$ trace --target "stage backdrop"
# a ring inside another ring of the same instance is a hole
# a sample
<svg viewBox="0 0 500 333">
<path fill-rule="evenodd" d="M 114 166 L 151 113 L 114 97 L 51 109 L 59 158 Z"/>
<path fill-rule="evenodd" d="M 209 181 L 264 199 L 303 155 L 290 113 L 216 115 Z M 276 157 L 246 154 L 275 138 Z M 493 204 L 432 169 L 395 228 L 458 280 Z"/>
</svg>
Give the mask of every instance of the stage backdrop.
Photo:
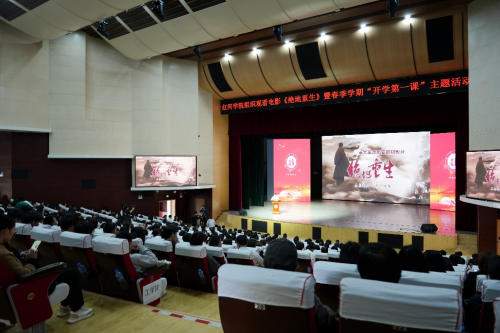
<svg viewBox="0 0 500 333">
<path fill-rule="evenodd" d="M 455 211 L 456 203 L 456 195 L 455 191 L 456 177 L 456 164 L 455 141 L 455 133 L 437 133 L 430 136 L 431 162 L 431 169 L 430 173 L 431 177 L 430 208 L 438 210 Z"/>
<path fill-rule="evenodd" d="M 496 201 L 500 201 L 500 173 L 497 168 L 500 164 L 500 151 L 479 151 L 475 152 L 467 152 L 467 197 L 478 199 Z"/>
<path fill-rule="evenodd" d="M 322 136 L 323 182 L 323 199 L 351 200 L 395 203 L 430 204 L 430 132 L 424 132 L 406 133 L 369 134 L 361 135 L 329 136 Z"/>
<path fill-rule="evenodd" d="M 273 192 L 279 195 L 281 201 L 311 201 L 311 193 L 310 140 L 308 139 L 275 139 L 273 143 L 273 181 Z"/>
</svg>

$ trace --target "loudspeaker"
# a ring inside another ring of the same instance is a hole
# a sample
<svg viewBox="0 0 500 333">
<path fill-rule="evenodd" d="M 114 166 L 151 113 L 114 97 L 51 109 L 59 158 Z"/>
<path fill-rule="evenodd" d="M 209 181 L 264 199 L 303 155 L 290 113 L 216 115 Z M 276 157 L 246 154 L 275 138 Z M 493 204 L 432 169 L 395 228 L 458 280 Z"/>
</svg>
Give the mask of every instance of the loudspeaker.
<svg viewBox="0 0 500 333">
<path fill-rule="evenodd" d="M 428 52 L 429 63 L 451 60 L 454 60 L 454 51 L 453 28 L 453 17 L 452 15 L 426 20 L 426 28 Z"/>
<path fill-rule="evenodd" d="M 245 219 L 241 219 L 241 228 L 245 230 L 248 229 L 248 222 L 246 218 Z"/>
<path fill-rule="evenodd" d="M 438 229 L 438 227 L 434 224 L 422 224 L 421 228 L 420 229 L 422 233 L 432 233 L 437 231 Z"/>
<path fill-rule="evenodd" d="M 321 59 L 317 41 L 312 43 L 306 44 L 296 46 L 296 53 L 300 68 L 304 77 L 306 80 L 322 78 L 327 77 Z"/>
<path fill-rule="evenodd" d="M 12 169 L 11 172 L 11 179 L 28 179 L 28 169 Z"/>
<path fill-rule="evenodd" d="M 232 89 L 225 78 L 224 74 L 222 70 L 221 62 L 217 62 L 215 63 L 208 64 L 208 68 L 213 81 L 217 88 L 221 93 L 223 92 L 232 91 Z"/>
<path fill-rule="evenodd" d="M 321 239 L 321 228 L 319 227 L 315 227 L 311 228 L 313 229 L 312 235 L 312 239 L 317 240 Z"/>
<path fill-rule="evenodd" d="M 367 232 L 359 231 L 358 234 L 358 243 L 361 245 L 367 244 L 369 241 L 369 233 Z"/>
<path fill-rule="evenodd" d="M 424 245 L 424 237 L 422 236 L 412 236 L 412 245 L 413 245 L 417 247 L 422 251 L 423 251 Z"/>
<path fill-rule="evenodd" d="M 96 180 L 92 179 L 88 179 L 90 180 L 82 180 L 82 189 L 95 189 L 96 187 Z"/>
<path fill-rule="evenodd" d="M 281 224 L 279 223 L 273 223 L 273 233 L 274 235 L 278 234 L 276 235 L 281 235 Z"/>
<path fill-rule="evenodd" d="M 244 209 L 240 209 L 239 212 L 240 215 L 243 216 L 247 216 L 247 211 Z"/>
<path fill-rule="evenodd" d="M 267 222 L 265 221 L 252 220 L 252 231 L 256 231 L 260 232 L 267 233 Z"/>
<path fill-rule="evenodd" d="M 382 233 L 378 233 L 378 242 L 381 243 L 386 244 L 394 248 L 402 249 L 403 245 L 403 235 L 386 234 Z"/>
</svg>

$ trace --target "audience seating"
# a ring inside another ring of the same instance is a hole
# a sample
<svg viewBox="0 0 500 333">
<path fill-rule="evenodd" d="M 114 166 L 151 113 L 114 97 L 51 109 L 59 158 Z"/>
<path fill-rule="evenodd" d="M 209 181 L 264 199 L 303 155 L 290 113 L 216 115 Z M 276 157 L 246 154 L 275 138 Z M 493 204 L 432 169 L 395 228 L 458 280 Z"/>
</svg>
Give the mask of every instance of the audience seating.
<svg viewBox="0 0 500 333">
<path fill-rule="evenodd" d="M 482 283 L 482 296 L 481 294 L 482 304 L 481 313 L 477 332 L 481 333 L 492 332 L 494 327 L 494 322 L 493 303 L 494 299 L 500 297 L 500 280 L 483 280 Z"/>
<path fill-rule="evenodd" d="M 462 287 L 462 279 L 460 275 L 456 275 L 444 273 L 435 272 L 423 273 L 408 271 L 402 271 L 401 280 L 400 278 L 399 284 L 441 288 L 451 289 L 461 293 Z"/>
<path fill-rule="evenodd" d="M 63 232 L 60 236 L 60 240 L 61 250 L 64 260 L 69 267 L 74 268 L 78 268 L 78 263 L 84 266 L 88 273 L 86 277 L 80 274 L 82 286 L 82 289 L 97 293 L 102 293 L 101 285 L 98 276 L 98 270 L 94 256 L 92 241 L 92 235 L 80 234 L 72 232 Z"/>
<path fill-rule="evenodd" d="M 18 223 L 16 222 L 15 230 L 15 234 L 14 235 L 9 243 L 11 246 L 17 250 L 28 250 L 32 245 L 31 238 L 31 234 L 32 226 L 29 224 Z"/>
<path fill-rule="evenodd" d="M 207 255 L 211 255 L 220 265 L 226 264 L 226 260 L 222 247 L 218 247 L 210 246 L 206 245 L 207 251 Z"/>
<path fill-rule="evenodd" d="M 308 250 L 297 250 L 298 260 L 298 266 L 296 271 L 298 272 L 309 273 L 313 273 L 313 268 L 315 260 L 315 254 L 312 252 Z"/>
<path fill-rule="evenodd" d="M 339 288 L 340 282 L 343 278 L 350 277 L 359 278 L 359 274 L 357 269 L 357 265 L 342 263 L 320 261 L 314 263 L 314 276 L 316 280 L 316 294 L 325 305 L 327 305 L 335 311 L 338 307 L 339 301 Z"/>
<path fill-rule="evenodd" d="M 250 265 L 254 265 L 253 256 L 254 256 L 254 252 L 249 248 L 241 248 L 239 249 L 229 249 L 227 252 L 227 260 L 229 264 Z"/>
<path fill-rule="evenodd" d="M 328 261 L 328 253 L 323 253 L 319 250 L 314 250 L 315 257 L 315 261 Z"/>
<path fill-rule="evenodd" d="M 207 259 L 207 251 L 205 246 L 192 246 L 188 243 L 180 243 L 175 245 L 175 252 L 179 274 L 179 283 L 180 287 L 183 287 L 212 293 L 214 290 L 211 281 L 211 276 L 212 276 Z M 204 282 L 199 276 L 199 272 L 200 268 L 206 278 Z"/>
<path fill-rule="evenodd" d="M 316 333 L 316 327 L 314 307 L 314 278 L 308 274 L 248 266 L 232 265 L 224 265 L 219 269 L 218 278 L 218 290 L 220 317 L 225 333 L 254 333 L 264 330 L 275 333 L 287 332 L 303 332 Z"/>
<path fill-rule="evenodd" d="M 495 318 L 494 333 L 500 333 L 500 297 L 498 297 L 493 300 L 493 309 Z"/>
<path fill-rule="evenodd" d="M 477 275 L 476 278 L 476 294 L 482 292 L 482 282 L 485 280 L 489 280 L 488 275 Z"/>
<path fill-rule="evenodd" d="M 165 269 L 167 269 L 167 265 L 152 268 L 141 274 L 136 271 L 130 258 L 128 240 L 113 238 L 97 237 L 92 240 L 94 251 L 94 255 L 97 263 L 98 277 L 101 282 L 103 294 L 113 297 L 120 298 L 139 303 L 142 303 L 142 287 L 152 282 L 160 279 Z M 121 288 L 115 277 L 115 272 L 116 268 L 120 271 L 128 285 L 126 289 Z M 147 305 L 157 305 L 160 301 L 160 297 L 157 299 Z"/>
<path fill-rule="evenodd" d="M 330 261 L 337 262 L 339 261 L 340 251 L 336 250 L 329 249 L 328 254 L 328 260 Z"/>
<path fill-rule="evenodd" d="M 344 278 L 340 284 L 340 321 L 341 333 L 378 332 L 391 333 L 395 331 L 414 332 L 460 332 L 462 327 L 462 315 L 463 311 L 460 293 L 450 289 L 415 286 L 352 278 Z"/>
<path fill-rule="evenodd" d="M 39 269 L 24 275 L 18 282 L 0 259 L 0 319 L 8 321 L 12 324 L 17 323 L 24 330 L 34 332 L 45 332 L 45 321 L 51 318 L 53 314 L 52 310 L 52 306 L 60 302 L 66 298 L 69 292 L 69 286 L 66 284 L 58 284 L 50 296 L 48 294 L 49 288 L 51 284 L 65 268 L 65 263 L 56 263 Z"/>
<path fill-rule="evenodd" d="M 222 248 L 224 253 L 227 254 L 227 253 L 229 249 L 233 249 L 236 247 L 232 245 L 222 244 Z"/>
<path fill-rule="evenodd" d="M 172 242 L 164 239 L 160 237 L 158 238 L 146 239 L 146 243 L 145 246 L 149 248 L 157 257 L 160 260 L 166 260 L 171 262 L 171 268 L 167 270 L 163 273 L 163 277 L 167 278 L 168 285 L 179 286 L 178 269 L 177 263 L 174 255 Z"/>
<path fill-rule="evenodd" d="M 34 227 L 31 231 L 31 241 L 38 240 L 42 241 L 38 248 L 38 262 L 41 266 L 45 266 L 53 263 L 60 262 L 64 262 L 61 250 L 60 243 L 60 231 L 45 228 L 41 227 Z"/>
</svg>

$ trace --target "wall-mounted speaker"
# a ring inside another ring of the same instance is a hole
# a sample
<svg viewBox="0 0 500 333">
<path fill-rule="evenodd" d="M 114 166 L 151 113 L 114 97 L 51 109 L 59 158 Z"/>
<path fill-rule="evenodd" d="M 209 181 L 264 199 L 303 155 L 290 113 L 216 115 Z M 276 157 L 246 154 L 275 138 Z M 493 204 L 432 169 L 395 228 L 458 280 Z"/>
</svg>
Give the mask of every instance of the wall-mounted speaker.
<svg viewBox="0 0 500 333">
<path fill-rule="evenodd" d="M 312 230 L 312 239 L 314 240 L 318 240 L 322 238 L 321 235 L 321 228 L 319 227 L 313 227 Z"/>
<path fill-rule="evenodd" d="M 299 45 L 295 46 L 298 61 L 300 68 L 305 79 L 308 80 L 322 78 L 327 77 L 322 64 L 317 41 L 312 43 Z"/>
<path fill-rule="evenodd" d="M 247 228 L 248 230 L 248 220 L 245 218 L 244 220 L 242 217 L 241 222 L 241 228 L 246 230 Z"/>
<path fill-rule="evenodd" d="M 82 180 L 82 189 L 95 189 L 96 187 L 96 180 L 92 179 L 88 179 L 90 180 Z"/>
<path fill-rule="evenodd" d="M 222 70 L 222 67 L 220 62 L 215 62 L 217 63 L 212 63 L 207 65 L 212 79 L 217 88 L 220 92 L 223 92 L 232 91 L 232 89 L 225 78 L 224 74 Z"/>
<path fill-rule="evenodd" d="M 11 172 L 11 179 L 28 179 L 28 169 L 12 169 Z"/>
<path fill-rule="evenodd" d="M 281 223 L 274 223 L 273 231 L 273 235 L 281 235 Z"/>
<path fill-rule="evenodd" d="M 453 15 L 426 20 L 426 26 L 427 42 L 429 62 L 430 63 L 445 61 L 454 59 L 454 51 L 453 28 Z"/>
</svg>

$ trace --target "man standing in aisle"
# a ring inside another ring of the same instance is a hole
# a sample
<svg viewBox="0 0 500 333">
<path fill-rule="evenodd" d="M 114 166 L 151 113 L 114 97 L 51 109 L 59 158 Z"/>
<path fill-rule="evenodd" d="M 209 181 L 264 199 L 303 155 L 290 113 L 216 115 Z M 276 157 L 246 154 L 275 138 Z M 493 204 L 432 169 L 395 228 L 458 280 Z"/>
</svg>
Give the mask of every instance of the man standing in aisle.
<svg viewBox="0 0 500 333">
<path fill-rule="evenodd" d="M 200 210 L 200 224 L 206 226 L 207 221 L 208 217 L 208 211 L 203 204 Z"/>
<path fill-rule="evenodd" d="M 198 211 L 194 211 L 194 213 L 191 217 L 191 223 L 193 227 L 197 226 L 198 222 L 199 216 L 197 212 Z"/>
</svg>

